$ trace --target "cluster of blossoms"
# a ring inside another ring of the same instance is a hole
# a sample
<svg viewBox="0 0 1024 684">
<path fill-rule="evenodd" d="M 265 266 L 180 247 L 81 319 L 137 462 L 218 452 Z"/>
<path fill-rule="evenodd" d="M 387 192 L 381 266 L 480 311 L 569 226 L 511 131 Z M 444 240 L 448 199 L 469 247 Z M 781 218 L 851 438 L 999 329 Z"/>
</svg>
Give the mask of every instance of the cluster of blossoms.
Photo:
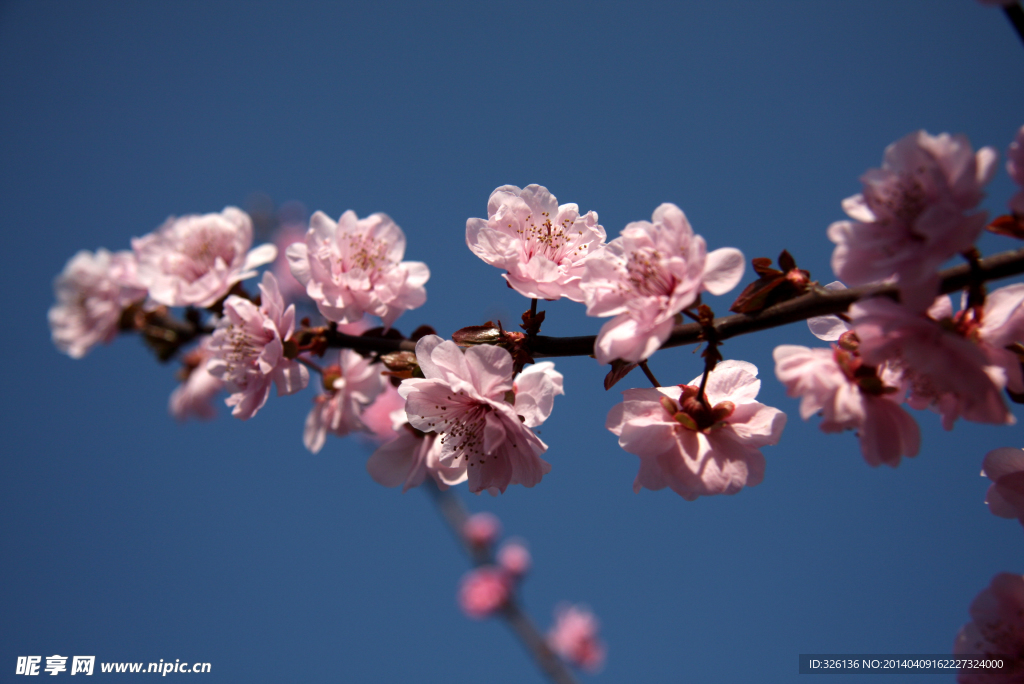
<svg viewBox="0 0 1024 684">
<path fill-rule="evenodd" d="M 902 456 L 916 456 L 920 446 L 919 427 L 902 405 L 938 412 L 947 430 L 959 419 L 990 424 L 1014 423 L 1003 393 L 1017 396 L 1024 392 L 1021 362 L 1024 357 L 1024 284 L 1015 284 L 986 294 L 979 283 L 963 295 L 960 311 L 954 311 L 950 297 L 939 294 L 939 266 L 958 253 L 977 261 L 973 246 L 988 218 L 984 212 L 969 213 L 983 198 L 982 188 L 994 174 L 996 153 L 988 147 L 975 153 L 964 136 L 933 136 L 919 130 L 888 147 L 882 166 L 863 175 L 864 192 L 844 200 L 844 207 L 853 220 L 831 225 L 828 236 L 837 244 L 832 260 L 834 270 L 847 284 L 873 286 L 896 282 L 900 301 L 879 297 L 856 301 L 844 317 L 830 316 L 810 321 L 811 332 L 834 345 L 828 350 L 786 345 L 775 348 L 776 374 L 791 396 L 800 397 L 802 418 L 822 413 L 822 431 L 857 430 L 864 458 L 870 465 L 898 465 Z M 1019 176 L 1021 132 L 1009 151 L 1008 171 L 1015 179 Z M 829 289 L 843 289 L 842 283 L 833 283 Z"/>
<path fill-rule="evenodd" d="M 422 262 L 404 261 L 406 235 L 385 213 L 361 219 L 349 210 L 336 221 L 317 211 L 303 228 L 289 222 L 275 244 L 252 248 L 253 221 L 240 209 L 169 219 L 154 232 L 132 241 L 132 251 L 77 253 L 54 283 L 57 301 L 48 314 L 57 348 L 77 359 L 122 331 L 138 330 L 163 359 L 183 350 L 182 383 L 170 397 L 170 411 L 178 418 L 214 416 L 213 398 L 223 392 L 234 416 L 246 421 L 264 407 L 273 384 L 281 396 L 307 387 L 312 369 L 321 381 L 302 435 L 306 448 L 317 454 L 332 435 L 364 434 L 377 444 L 366 468 L 376 482 L 405 491 L 429 480 L 441 490 L 465 482 L 470 492 L 504 493 L 510 485 L 536 486 L 551 469 L 536 430 L 550 417 L 564 380 L 550 361 L 535 362 L 537 335 L 544 317 L 536 301 L 565 298 L 584 305 L 589 316 L 608 318 L 588 350 L 599 363 L 612 365 L 606 388 L 640 365 L 654 387 L 627 389 L 605 421 L 622 448 L 641 459 L 633 490 L 670 488 L 685 499 L 739 492 L 764 480 L 763 447 L 778 443 L 787 420 L 784 412 L 758 402 L 758 369 L 750 362 L 722 359 L 717 321 L 701 295 L 726 295 L 744 276 L 744 254 L 734 248 L 709 249 L 677 206 L 662 203 L 649 220 L 630 223 L 610 242 L 594 211 L 582 215 L 577 204 L 560 204 L 545 187 L 505 185 L 491 193 L 485 218 L 468 218 L 465 239 L 472 253 L 503 271 L 509 287 L 533 301 L 519 334 L 488 326 L 471 326 L 444 340 L 424 325 L 408 339 L 392 327 L 402 313 L 424 304 L 430 271 Z M 775 373 L 806 419 L 820 413 L 823 432 L 856 431 L 865 461 L 894 467 L 921 450 L 920 429 L 905 407 L 935 411 L 948 431 L 959 420 L 999 425 L 1015 422 L 1004 395 L 1024 400 L 1024 282 L 986 292 L 975 242 L 985 228 L 1024 239 L 1024 127 L 1009 148 L 1008 174 L 1023 188 L 1010 201 L 1011 214 L 992 221 L 978 208 L 998 157 L 990 147 L 974 151 L 966 137 L 915 132 L 887 147 L 881 167 L 864 173 L 862 191 L 841 204 L 849 217 L 828 227 L 837 282 L 822 288 L 783 251 L 777 271 L 766 258 L 752 260 L 758 275 L 732 306 L 742 317 L 795 297 L 836 294 L 850 284 L 864 292 L 843 314 L 813 318 L 808 325 L 830 348 L 783 345 L 774 349 Z M 525 546 L 509 544 L 491 562 L 466 575 L 460 590 L 460 605 L 475 618 L 507 608 L 530 562 Z M 678 332 L 684 316 L 695 321 L 705 346 L 703 372 L 687 384 L 660 385 L 646 362 Z M 1000 577 L 972 609 L 976 626 L 962 632 L 957 649 L 1000 646 L 1020 579 Z M 599 668 L 604 652 L 589 611 L 561 608 L 549 647 L 584 669 Z M 988 455 L 984 470 L 994 481 L 987 500 L 994 514 L 1024 520 L 1024 460 L 1018 450 L 1002 449 Z M 958 311 L 944 291 L 939 268 L 961 254 L 972 268 Z M 305 296 L 326 320 L 321 327 L 297 319 L 295 299 Z M 241 284 L 271 262 L 254 297 Z M 185 307 L 185 323 L 171 317 L 170 307 Z M 489 550 L 494 538 L 476 542 L 467 527 L 467 539 Z"/>
<path fill-rule="evenodd" d="M 460 608 L 470 618 L 479 620 L 494 616 L 511 609 L 515 605 L 518 588 L 531 566 L 532 560 L 528 549 L 521 540 L 507 539 L 494 553 L 493 548 L 501 533 L 501 524 L 493 514 L 479 513 L 467 518 L 462 529 L 462 537 L 474 557 L 480 561 L 477 567 L 465 574 L 460 582 L 457 599 Z M 588 608 L 562 603 L 555 608 L 555 622 L 548 633 L 547 647 L 569 664 L 592 673 L 600 671 L 604 664 L 606 649 L 598 634 L 598 622 Z"/>
</svg>

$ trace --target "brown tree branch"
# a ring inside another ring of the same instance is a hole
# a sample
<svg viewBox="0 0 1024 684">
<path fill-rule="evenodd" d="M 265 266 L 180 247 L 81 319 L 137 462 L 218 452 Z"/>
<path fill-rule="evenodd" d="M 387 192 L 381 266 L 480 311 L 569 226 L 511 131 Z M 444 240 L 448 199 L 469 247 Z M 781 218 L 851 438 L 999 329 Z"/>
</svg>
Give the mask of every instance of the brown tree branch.
<svg viewBox="0 0 1024 684">
<path fill-rule="evenodd" d="M 814 292 L 774 305 L 754 314 L 736 314 L 715 319 L 713 325 L 718 339 L 722 340 L 823 315 L 844 313 L 855 301 L 874 296 L 883 296 L 898 299 L 897 285 L 881 284 L 828 292 Z M 535 357 L 583 356 L 592 354 L 596 336 L 562 337 L 537 336 L 530 347 Z M 977 276 L 986 282 L 1024 273 L 1024 248 L 999 254 L 977 261 Z M 971 265 L 963 264 L 940 272 L 940 291 L 947 294 L 967 287 L 971 281 Z M 698 322 L 676 325 L 671 335 L 662 348 L 700 342 L 702 327 Z"/>
</svg>

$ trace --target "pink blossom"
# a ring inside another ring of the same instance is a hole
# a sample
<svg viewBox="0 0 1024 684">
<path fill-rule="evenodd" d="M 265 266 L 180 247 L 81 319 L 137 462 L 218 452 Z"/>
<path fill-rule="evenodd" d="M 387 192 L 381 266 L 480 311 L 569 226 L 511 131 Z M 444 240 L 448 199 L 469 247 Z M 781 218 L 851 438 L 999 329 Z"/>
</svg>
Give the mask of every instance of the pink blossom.
<svg viewBox="0 0 1024 684">
<path fill-rule="evenodd" d="M 54 282 L 56 302 L 49 310 L 48 317 L 53 342 L 60 351 L 74 358 L 81 358 L 95 345 L 112 341 L 118 334 L 120 321 L 124 308 L 145 298 L 146 291 L 137 280 L 135 255 L 127 251 L 113 253 L 101 248 L 94 253 L 82 250 L 69 260 Z"/>
<path fill-rule="evenodd" d="M 329 392 L 314 397 L 314 407 L 307 416 L 303 436 L 304 446 L 313 453 L 318 453 L 323 446 L 328 432 L 340 437 L 355 431 L 368 430 L 361 418 L 361 412 L 383 392 L 387 381 L 382 374 L 383 366 L 349 349 L 342 349 L 339 354 L 339 363 L 325 369 L 323 384 L 331 386 Z"/>
<path fill-rule="evenodd" d="M 958 684 L 1012 684 L 1021 682 L 1024 677 L 1024 577 L 1008 573 L 999 573 L 992 580 L 991 585 L 979 593 L 970 606 L 971 622 L 965 624 L 960 630 L 955 640 L 953 650 L 955 655 L 997 656 L 1003 660 L 1004 667 L 998 670 L 972 669 L 962 669 L 958 675 Z"/>
<path fill-rule="evenodd" d="M 484 547 L 491 546 L 501 534 L 501 524 L 499 519 L 490 512 L 482 512 L 470 515 L 463 526 L 462 533 L 467 542 L 474 547 Z"/>
<path fill-rule="evenodd" d="M 372 440 L 378 443 L 384 443 L 398 436 L 400 425 L 406 423 L 404 407 L 406 402 L 398 393 L 396 387 L 387 381 L 383 390 L 372 403 L 361 412 L 360 417 Z M 397 428 L 392 414 L 399 412 L 400 422 Z"/>
<path fill-rule="evenodd" d="M 600 363 L 609 363 L 616 359 L 635 362 L 648 358 L 667 340 L 671 332 L 676 314 L 692 305 L 703 290 L 716 295 L 727 293 L 740 281 L 744 268 L 743 254 L 738 250 L 724 247 L 707 254 L 704 238 L 694 234 L 683 212 L 673 204 L 663 204 L 655 210 L 651 222 L 632 222 L 605 249 L 587 261 L 580 286 L 584 292 L 588 315 L 600 317 L 615 316 L 600 331 L 595 346 L 595 355 Z"/>
<path fill-rule="evenodd" d="M 850 317 L 860 343 L 859 350 L 865 362 L 876 367 L 885 363 L 902 374 L 909 388 L 908 403 L 915 408 L 931 408 L 941 414 L 944 427 L 950 430 L 958 417 L 975 422 L 999 424 L 1013 424 L 1014 418 L 1005 405 L 1001 392 L 1006 383 L 1006 373 L 1002 368 L 991 364 L 983 350 L 977 345 L 925 315 L 916 313 L 888 299 L 876 298 L 858 302 L 850 307 Z M 940 316 L 940 309 L 933 306 L 930 312 Z M 946 297 L 946 309 L 952 312 Z"/>
<path fill-rule="evenodd" d="M 524 542 L 517 539 L 510 539 L 500 547 L 496 555 L 497 562 L 510 576 L 516 579 L 521 579 L 530 569 L 532 562 L 532 557 Z"/>
<path fill-rule="evenodd" d="M 305 387 L 309 379 L 308 370 L 296 361 L 285 357 L 283 343 L 293 334 L 295 314 L 293 304 L 286 309 L 274 275 L 268 271 L 264 274 L 260 289 L 262 294 L 260 307 L 246 299 L 233 295 L 225 299 L 223 316 L 219 322 L 210 345 L 213 356 L 206 367 L 211 375 L 224 381 L 229 395 L 226 404 L 233 407 L 232 415 L 244 420 L 251 418 L 265 403 L 269 395 L 271 382 L 276 385 L 278 395 L 291 394 Z"/>
<path fill-rule="evenodd" d="M 552 650 L 569 663 L 594 674 L 602 669 L 606 655 L 606 646 L 598 637 L 599 623 L 591 611 L 584 606 L 561 604 L 556 608 L 555 615 L 556 622 L 548 633 L 548 643 Z"/>
<path fill-rule="evenodd" d="M 475 619 L 482 619 L 490 616 L 502 609 L 507 603 L 511 595 L 511 588 L 508 576 L 501 569 L 490 566 L 483 566 L 470 571 L 461 579 L 458 595 L 458 603 L 463 612 L 469 617 Z"/>
<path fill-rule="evenodd" d="M 467 220 L 466 241 L 471 251 L 487 263 L 507 271 L 504 276 L 513 289 L 527 297 L 554 300 L 564 297 L 582 303 L 584 296 L 579 285 L 586 260 L 603 247 L 606 235 L 596 212 L 591 211 L 581 217 L 577 204 L 558 205 L 556 199 L 544 186 L 530 185 L 523 189 L 507 184 L 493 191 L 488 202 L 488 219 L 471 218 Z"/>
<path fill-rule="evenodd" d="M 402 492 L 421 485 L 428 475 L 433 479 L 439 489 L 444 490 L 451 486 L 464 482 L 468 478 L 466 463 L 460 463 L 450 466 L 440 462 L 442 444 L 438 435 L 431 433 L 423 434 L 406 424 L 398 428 L 397 437 L 379 446 L 366 463 L 367 471 L 377 483 L 387 487 L 403 486 Z"/>
<path fill-rule="evenodd" d="M 202 337 L 196 348 L 184 357 L 185 370 L 187 374 L 184 380 L 172 393 L 169 400 L 169 412 L 179 421 L 184 421 L 191 416 L 201 420 L 208 420 L 216 417 L 216 410 L 211 401 L 224 387 L 223 381 L 208 372 L 207 364 L 213 354 L 210 346 L 211 336 Z"/>
<path fill-rule="evenodd" d="M 360 220 L 352 210 L 344 212 L 337 223 L 321 212 L 313 213 L 304 242 L 293 243 L 286 252 L 292 272 L 325 317 L 339 323 L 352 323 L 367 313 L 380 317 L 386 327 L 390 327 L 403 311 L 421 306 L 426 300 L 425 283 L 429 278 L 429 269 L 421 262 L 402 261 L 406 245 L 405 233 L 386 214 L 378 213 Z"/>
<path fill-rule="evenodd" d="M 1010 145 L 1007 153 L 1008 159 L 1006 168 L 1008 173 L 1018 186 L 1024 188 L 1024 125 L 1018 131 L 1014 140 Z M 1024 216 L 1024 189 L 1015 194 L 1009 201 L 1009 208 L 1017 215 Z M 1005 4 L 1012 4 L 1013 0 Z"/>
<path fill-rule="evenodd" d="M 965 136 L 944 134 L 933 136 L 919 130 L 886 147 L 882 168 L 870 170 L 861 177 L 863 193 L 844 199 L 843 208 L 853 221 L 833 222 L 828 231 L 829 238 L 837 245 L 832 256 L 832 267 L 839 279 L 854 287 L 895 277 L 900 283 L 902 301 L 915 310 L 924 310 L 937 294 L 938 268 L 949 258 L 970 248 L 986 224 L 986 212 L 967 214 L 985 197 L 982 188 L 993 176 L 997 154 L 990 148 L 982 148 L 976 154 Z"/>
<path fill-rule="evenodd" d="M 277 252 L 273 245 L 267 244 L 250 250 L 253 237 L 252 221 L 246 213 L 235 207 L 227 207 L 220 213 L 171 217 L 155 232 L 132 240 L 132 246 L 139 263 L 139 279 L 149 290 L 150 298 L 163 305 L 209 307 L 228 294 L 233 285 L 257 274 L 256 268 L 274 260 Z"/>
<path fill-rule="evenodd" d="M 765 463 L 759 447 L 778 443 L 786 421 L 785 413 L 754 401 L 760 387 L 756 366 L 743 361 L 727 360 L 720 363 L 709 375 L 706 388 L 706 405 L 697 398 L 700 376 L 687 385 L 646 389 L 631 389 L 624 392 L 625 401 L 612 408 L 605 426 L 618 437 L 621 448 L 640 457 L 640 469 L 632 488 L 637 492 L 644 487 L 655 491 L 669 486 L 686 500 L 693 500 L 702 495 L 734 494 L 744 487 L 759 484 L 763 478 Z"/>
<path fill-rule="evenodd" d="M 783 345 L 775 348 L 773 355 L 776 365 L 776 376 L 786 387 L 788 396 L 801 398 L 800 414 L 805 421 L 819 411 L 823 417 L 820 427 L 823 432 L 838 432 L 848 429 L 857 429 L 863 457 L 872 467 L 884 463 L 896 468 L 902 456 L 914 457 L 919 451 L 920 431 L 914 419 L 899 405 L 901 398 L 896 392 L 898 388 L 887 384 L 869 368 L 865 368 L 856 356 L 837 347 L 833 349 L 814 349 L 793 345 Z"/>
<path fill-rule="evenodd" d="M 524 372 L 516 382 L 523 385 L 513 397 L 513 362 L 510 354 L 500 347 L 485 345 L 471 347 L 463 351 L 453 342 L 429 334 L 417 342 L 416 357 L 425 378 L 403 380 L 398 392 L 405 398 L 409 422 L 416 429 L 441 435 L 442 450 L 441 461 L 446 467 L 468 467 L 469 490 L 475 493 L 485 489 L 503 492 L 510 483 L 533 487 L 550 469 L 550 465 L 539 457 L 548 448 L 529 428 L 538 426 L 551 411 L 549 397 L 561 389 L 561 376 L 550 369 L 539 369 L 536 373 L 557 376 L 557 382 L 553 379 L 534 382 Z"/>
<path fill-rule="evenodd" d="M 1017 518 L 1024 525 L 1024 450 L 1010 447 L 1004 447 L 988 452 L 984 458 L 982 474 L 993 481 L 986 494 L 986 502 L 994 515 L 1005 518 Z"/>
</svg>

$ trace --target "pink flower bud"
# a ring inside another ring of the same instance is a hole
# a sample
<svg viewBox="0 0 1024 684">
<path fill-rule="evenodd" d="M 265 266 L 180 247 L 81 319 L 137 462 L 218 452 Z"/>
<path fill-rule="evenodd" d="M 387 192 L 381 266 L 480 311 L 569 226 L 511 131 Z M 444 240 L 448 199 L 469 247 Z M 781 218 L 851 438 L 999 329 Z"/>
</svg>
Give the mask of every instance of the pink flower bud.
<svg viewBox="0 0 1024 684">
<path fill-rule="evenodd" d="M 514 578 L 518 580 L 522 578 L 530 569 L 532 564 L 532 558 L 530 552 L 522 541 L 513 539 L 506 542 L 502 545 L 497 554 L 497 560 L 500 566 Z"/>
<path fill-rule="evenodd" d="M 591 672 L 598 672 L 603 666 L 606 652 L 604 643 L 598 639 L 598 630 L 599 624 L 593 613 L 583 606 L 568 605 L 563 603 L 557 607 L 555 612 L 556 622 L 548 634 L 548 642 L 552 650 L 572 665 Z"/>
<path fill-rule="evenodd" d="M 462 532 L 467 542 L 474 547 L 483 547 L 492 545 L 501 533 L 501 523 L 495 515 L 485 512 L 470 515 L 464 525 Z"/>
<path fill-rule="evenodd" d="M 475 619 L 481 619 L 491 616 L 506 604 L 511 594 L 509 578 L 501 569 L 491 566 L 485 566 L 471 571 L 464 576 L 460 584 L 458 596 L 458 603 L 463 612 L 469 617 Z"/>
</svg>

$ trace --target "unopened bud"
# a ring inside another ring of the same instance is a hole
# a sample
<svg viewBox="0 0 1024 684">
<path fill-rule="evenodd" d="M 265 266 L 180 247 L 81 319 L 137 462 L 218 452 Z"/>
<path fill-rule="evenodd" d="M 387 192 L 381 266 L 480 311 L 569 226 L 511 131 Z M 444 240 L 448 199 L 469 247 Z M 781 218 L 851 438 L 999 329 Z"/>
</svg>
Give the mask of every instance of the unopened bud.
<svg viewBox="0 0 1024 684">
<path fill-rule="evenodd" d="M 489 321 L 486 324 L 478 326 L 471 326 L 465 327 L 453 333 L 452 338 L 458 346 L 468 346 L 486 344 L 495 345 L 502 341 L 503 337 L 502 330 Z"/>
<path fill-rule="evenodd" d="M 462 533 L 467 542 L 474 547 L 486 547 L 492 545 L 501 533 L 501 523 L 495 515 L 485 512 L 470 515 L 463 526 Z"/>
</svg>

